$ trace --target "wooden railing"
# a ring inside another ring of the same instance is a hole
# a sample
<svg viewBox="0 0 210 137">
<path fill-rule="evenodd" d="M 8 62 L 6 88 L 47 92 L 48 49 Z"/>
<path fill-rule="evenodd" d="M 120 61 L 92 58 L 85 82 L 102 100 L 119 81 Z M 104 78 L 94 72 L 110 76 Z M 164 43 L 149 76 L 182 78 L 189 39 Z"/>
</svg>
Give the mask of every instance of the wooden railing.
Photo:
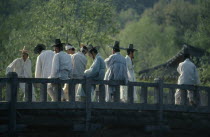
<svg viewBox="0 0 210 137">
<path fill-rule="evenodd" d="M 94 81 L 90 79 L 76 80 L 72 79 L 68 80 L 50 79 L 21 78 L 18 78 L 16 73 L 9 73 L 7 78 L 0 78 L 0 110 L 9 110 L 9 128 L 10 132 L 15 131 L 16 121 L 16 110 L 19 109 L 84 109 L 86 112 L 86 130 L 88 131 L 89 126 L 89 122 L 91 118 L 91 109 L 103 109 L 122 110 L 157 111 L 159 116 L 160 124 L 163 119 L 163 112 L 166 111 L 193 112 L 194 113 L 210 113 L 210 87 L 196 86 L 183 85 L 171 84 L 165 84 L 162 80 L 158 79 L 155 80 L 154 83 L 136 82 L 129 82 L 125 85 L 125 83 L 121 81 Z M 176 89 L 191 90 L 198 96 L 202 91 L 207 97 L 206 103 L 200 104 L 199 102 L 197 106 L 190 106 L 188 102 L 187 96 L 187 92 L 182 92 L 182 97 L 184 101 L 183 105 L 175 105 L 175 99 L 174 95 Z M 57 85 L 56 94 L 56 98 L 55 102 L 47 101 L 47 83 L 52 83 Z M 82 84 L 84 90 L 86 94 L 86 99 L 84 102 L 76 101 L 75 88 L 75 84 Z M 114 86 L 116 90 L 113 95 L 113 102 L 105 102 L 105 86 L 107 85 Z M 20 83 L 26 83 L 25 101 L 21 101 L 17 102 L 18 84 Z M 38 84 L 36 83 L 40 84 L 40 96 L 36 102 L 32 102 L 32 92 L 33 84 Z M 99 85 L 98 98 L 98 102 L 91 102 L 91 85 Z M 69 98 L 69 101 L 61 101 L 61 95 L 62 87 L 65 83 L 69 84 L 69 90 L 68 94 Z M 128 88 L 128 98 L 126 103 L 120 101 L 120 86 L 127 86 Z M 134 102 L 134 87 L 138 87 L 140 94 L 139 98 L 139 102 Z M 167 104 L 164 103 L 164 95 L 162 94 L 167 94 Z M 152 96 L 154 101 L 149 103 L 148 98 Z M 3 90 L 5 90 L 5 95 L 3 95 Z M 6 88 L 1 85 L 5 85 L 6 83 Z M 153 95 L 152 95 L 148 93 L 153 92 Z"/>
</svg>

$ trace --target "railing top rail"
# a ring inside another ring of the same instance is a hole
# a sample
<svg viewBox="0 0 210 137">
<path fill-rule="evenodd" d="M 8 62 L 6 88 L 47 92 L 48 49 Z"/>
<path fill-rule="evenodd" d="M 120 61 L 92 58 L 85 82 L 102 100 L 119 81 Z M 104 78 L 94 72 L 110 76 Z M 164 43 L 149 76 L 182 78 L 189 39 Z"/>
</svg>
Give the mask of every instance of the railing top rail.
<svg viewBox="0 0 210 137">
<path fill-rule="evenodd" d="M 163 88 L 170 88 L 177 89 L 192 90 L 210 90 L 210 87 L 204 86 L 200 86 L 186 85 L 182 85 L 172 84 L 168 84 L 164 83 L 163 86 Z"/>
<path fill-rule="evenodd" d="M 7 83 L 10 79 L 11 78 L 0 78 L 0 83 Z"/>
<path fill-rule="evenodd" d="M 79 84 L 84 84 L 86 80 L 89 84 L 93 84 L 94 86 L 94 84 L 101 85 L 99 84 L 112 85 L 117 85 L 138 86 L 156 87 L 159 85 L 156 83 L 137 82 L 128 82 L 127 85 L 124 81 L 120 81 L 110 80 L 111 81 L 105 80 L 98 80 L 98 81 L 90 79 L 72 79 L 65 80 L 57 79 L 38 78 L 18 78 L 18 81 L 24 83 L 61 83 L 59 84 L 68 83 L 72 83 L 76 84 L 81 83 Z M 8 79 L 7 77 L 6 79 Z"/>
</svg>

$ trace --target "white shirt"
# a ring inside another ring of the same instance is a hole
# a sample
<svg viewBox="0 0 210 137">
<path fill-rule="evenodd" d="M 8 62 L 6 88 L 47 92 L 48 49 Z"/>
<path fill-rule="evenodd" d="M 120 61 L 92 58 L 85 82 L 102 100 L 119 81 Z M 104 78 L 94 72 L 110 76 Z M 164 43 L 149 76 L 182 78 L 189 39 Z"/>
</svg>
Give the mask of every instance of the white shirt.
<svg viewBox="0 0 210 137">
<path fill-rule="evenodd" d="M 53 51 L 49 50 L 43 50 L 39 56 L 37 58 L 35 72 L 35 78 L 48 78 L 50 76 L 52 67 L 52 61 L 55 54 Z"/>
<path fill-rule="evenodd" d="M 16 72 L 18 76 L 18 77 L 25 78 L 31 78 L 32 76 L 31 65 L 31 61 L 28 57 L 25 62 L 22 58 L 18 58 L 14 60 L 6 69 L 6 74 L 10 72 Z"/>
<path fill-rule="evenodd" d="M 199 84 L 200 82 L 197 70 L 195 65 L 188 59 L 184 60 L 186 61 L 180 63 L 177 69 L 177 70 L 180 75 L 178 79 L 178 84 L 183 84 L 192 85 Z"/>
<path fill-rule="evenodd" d="M 71 56 L 66 53 L 67 52 L 61 51 L 60 52 L 55 54 L 53 58 L 52 65 L 51 73 L 50 78 L 59 78 L 63 80 L 69 79 L 71 75 L 72 69 L 72 63 Z"/>
<path fill-rule="evenodd" d="M 85 55 L 81 52 L 76 52 L 78 53 L 73 54 L 72 59 L 73 70 L 72 71 L 72 78 L 75 79 L 83 79 L 84 77 L 84 72 L 86 68 L 87 63 L 87 59 Z"/>
<path fill-rule="evenodd" d="M 136 81 L 134 69 L 134 66 L 131 59 L 127 54 L 125 58 L 126 60 L 127 68 L 128 80 L 133 82 Z"/>
</svg>

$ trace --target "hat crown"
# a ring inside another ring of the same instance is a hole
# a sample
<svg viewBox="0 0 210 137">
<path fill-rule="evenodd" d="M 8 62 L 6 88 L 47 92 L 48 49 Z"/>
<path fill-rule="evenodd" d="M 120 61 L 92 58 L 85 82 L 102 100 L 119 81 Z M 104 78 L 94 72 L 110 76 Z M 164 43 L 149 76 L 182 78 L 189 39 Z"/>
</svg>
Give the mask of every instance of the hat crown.
<svg viewBox="0 0 210 137">
<path fill-rule="evenodd" d="M 56 44 L 61 44 L 61 40 L 59 39 L 55 39 L 55 44 L 58 45 Z"/>
<path fill-rule="evenodd" d="M 129 44 L 128 50 L 129 49 L 133 49 L 133 44 Z"/>
<path fill-rule="evenodd" d="M 119 45 L 120 44 L 119 41 L 115 41 L 113 48 L 114 49 L 119 49 L 120 48 Z"/>
</svg>

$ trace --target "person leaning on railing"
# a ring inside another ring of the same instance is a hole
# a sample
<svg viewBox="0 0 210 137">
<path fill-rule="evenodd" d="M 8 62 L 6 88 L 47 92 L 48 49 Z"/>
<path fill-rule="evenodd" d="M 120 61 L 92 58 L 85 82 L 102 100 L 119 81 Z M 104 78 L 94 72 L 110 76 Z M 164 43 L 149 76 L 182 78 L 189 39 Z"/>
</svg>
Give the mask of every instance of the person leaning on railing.
<svg viewBox="0 0 210 137">
<path fill-rule="evenodd" d="M 180 63 L 177 69 L 177 70 L 180 75 L 178 79 L 178 84 L 181 85 L 195 85 L 200 84 L 199 76 L 195 64 L 190 61 L 190 55 L 188 51 L 185 51 L 184 56 L 184 61 Z M 186 92 L 186 90 L 178 89 L 177 88 L 175 95 L 175 104 L 183 104 L 183 99 L 181 98 L 181 94 L 182 92 Z M 194 99 L 193 91 L 189 90 L 187 90 L 187 96 L 189 100 L 190 105 L 196 105 L 197 102 Z M 197 96 L 196 98 L 198 98 Z"/>
</svg>

